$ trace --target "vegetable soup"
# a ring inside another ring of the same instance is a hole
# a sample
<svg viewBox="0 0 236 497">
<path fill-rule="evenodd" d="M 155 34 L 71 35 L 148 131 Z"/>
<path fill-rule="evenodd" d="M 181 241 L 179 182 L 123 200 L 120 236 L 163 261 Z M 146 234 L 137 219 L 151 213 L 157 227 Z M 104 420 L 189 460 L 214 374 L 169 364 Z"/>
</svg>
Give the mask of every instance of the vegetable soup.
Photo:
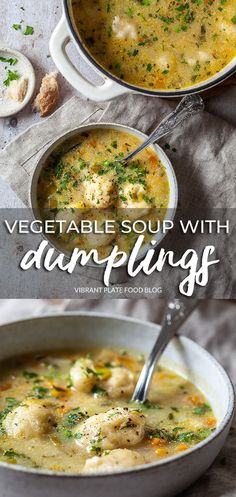
<svg viewBox="0 0 236 497">
<path fill-rule="evenodd" d="M 109 72 L 120 79 L 132 85 L 152 90 L 173 90 L 193 86 L 214 76 L 236 56 L 236 9 L 235 0 L 130 0 L 126 1 L 118 0 L 73 0 L 71 9 L 76 29 L 83 44 L 95 60 Z"/>
<path fill-rule="evenodd" d="M 136 353 L 125 350 L 105 348 L 84 351 L 61 351 L 42 353 L 19 357 L 8 360 L 0 365 L 0 460 L 8 463 L 69 473 L 104 473 L 128 469 L 182 453 L 210 435 L 216 426 L 216 419 L 209 403 L 197 387 L 171 370 L 158 366 L 154 374 L 148 402 L 140 403 L 130 401 L 139 374 L 145 359 Z"/>
<path fill-rule="evenodd" d="M 129 252 L 138 236 L 133 232 L 126 234 L 121 233 L 120 226 L 121 219 L 128 219 L 132 221 L 138 219 L 162 221 L 165 216 L 169 201 L 169 182 L 165 168 L 155 151 L 151 148 L 147 148 L 134 159 L 125 164 L 120 161 L 126 155 L 140 145 L 141 141 L 138 137 L 126 132 L 111 128 L 95 128 L 80 134 L 64 142 L 47 160 L 38 180 L 37 199 L 42 218 L 48 218 L 57 221 L 64 220 L 63 232 L 57 235 L 57 241 L 63 249 L 70 252 L 77 247 L 85 249 L 97 248 L 101 257 L 109 254 L 116 243 L 121 250 Z M 100 234 L 92 233 L 88 235 L 75 233 L 75 231 L 68 232 L 68 225 L 72 220 L 79 224 L 82 219 L 96 221 L 101 229 L 105 219 L 111 219 L 115 221 L 114 233 Z"/>
</svg>

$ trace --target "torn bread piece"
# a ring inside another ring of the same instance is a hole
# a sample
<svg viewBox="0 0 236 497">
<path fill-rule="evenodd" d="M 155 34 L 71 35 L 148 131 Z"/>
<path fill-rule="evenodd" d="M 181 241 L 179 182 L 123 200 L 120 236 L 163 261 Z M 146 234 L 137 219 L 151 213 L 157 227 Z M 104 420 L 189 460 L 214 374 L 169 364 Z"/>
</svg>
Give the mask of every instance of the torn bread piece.
<svg viewBox="0 0 236 497">
<path fill-rule="evenodd" d="M 19 102 L 23 102 L 24 99 L 26 95 L 28 87 L 28 80 L 27 78 L 22 76 L 20 79 L 11 81 L 10 85 L 9 86 L 6 91 L 6 97 L 16 101 Z"/>
<path fill-rule="evenodd" d="M 52 113 L 56 107 L 59 101 L 59 86 L 57 80 L 58 73 L 54 72 L 45 75 L 42 81 L 39 93 L 36 98 L 33 104 L 33 110 L 40 113 L 40 117 L 45 117 Z"/>
</svg>

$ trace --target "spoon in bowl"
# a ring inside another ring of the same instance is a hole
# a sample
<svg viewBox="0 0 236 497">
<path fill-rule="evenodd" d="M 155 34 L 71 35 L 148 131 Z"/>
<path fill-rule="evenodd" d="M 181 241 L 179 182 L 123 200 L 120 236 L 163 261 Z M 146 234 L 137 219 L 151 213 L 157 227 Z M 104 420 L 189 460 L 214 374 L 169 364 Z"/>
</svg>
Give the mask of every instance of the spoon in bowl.
<svg viewBox="0 0 236 497">
<path fill-rule="evenodd" d="M 152 350 L 142 369 L 131 400 L 139 402 L 144 402 L 147 398 L 152 378 L 156 364 L 167 346 L 180 327 L 199 303 L 198 299 L 183 300 L 177 299 L 168 301 L 162 323 L 160 332 Z"/>
<path fill-rule="evenodd" d="M 132 159 L 143 150 L 147 147 L 155 142 L 159 139 L 168 134 L 176 127 L 183 122 L 183 121 L 204 110 L 204 104 L 203 100 L 198 94 L 194 95 L 185 96 L 180 102 L 173 112 L 172 112 L 166 117 L 161 121 L 151 134 L 141 145 L 127 156 L 121 159 L 116 159 L 115 162 L 119 162 L 124 164 Z"/>
</svg>

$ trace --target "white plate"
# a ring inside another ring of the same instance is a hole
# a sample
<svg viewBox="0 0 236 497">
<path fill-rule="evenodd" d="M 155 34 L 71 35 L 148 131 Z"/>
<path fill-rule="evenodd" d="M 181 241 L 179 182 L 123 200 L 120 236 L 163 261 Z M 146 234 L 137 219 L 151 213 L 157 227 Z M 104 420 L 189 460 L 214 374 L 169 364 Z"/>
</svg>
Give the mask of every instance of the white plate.
<svg viewBox="0 0 236 497">
<path fill-rule="evenodd" d="M 34 92 L 35 86 L 35 74 L 34 69 L 32 65 L 28 59 L 21 53 L 15 50 L 9 49 L 11 48 L 0 47 L 0 56 L 7 58 L 16 58 L 17 62 L 14 66 L 0 61 L 0 76 L 1 80 L 0 85 L 0 117 L 8 117 L 16 114 L 24 108 L 28 104 L 32 97 Z M 4 76 L 5 67 L 13 71 L 15 70 L 18 71 L 21 76 L 25 76 L 28 80 L 28 86 L 26 94 L 24 100 L 21 102 L 19 102 L 9 98 L 3 98 L 4 87 L 2 83 Z"/>
</svg>

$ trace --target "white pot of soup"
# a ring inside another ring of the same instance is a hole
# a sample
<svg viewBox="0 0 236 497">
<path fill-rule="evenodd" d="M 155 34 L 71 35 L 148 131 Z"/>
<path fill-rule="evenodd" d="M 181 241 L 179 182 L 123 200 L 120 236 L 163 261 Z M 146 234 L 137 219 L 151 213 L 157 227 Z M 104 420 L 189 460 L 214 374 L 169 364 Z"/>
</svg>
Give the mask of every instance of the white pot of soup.
<svg viewBox="0 0 236 497">
<path fill-rule="evenodd" d="M 167 231 L 163 229 L 163 221 L 173 222 L 178 199 L 178 191 L 176 178 L 172 165 L 163 150 L 155 144 L 142 151 L 137 157 L 125 164 L 118 161 L 137 147 L 148 137 L 138 130 L 123 125 L 100 123 L 80 127 L 64 135 L 54 142 L 43 154 L 39 160 L 32 178 L 30 193 L 30 202 L 36 219 L 52 219 L 59 226 L 59 221 L 63 221 L 63 230 L 53 236 L 47 235 L 51 244 L 68 256 L 76 247 L 88 251 L 96 248 L 100 259 L 107 257 L 115 245 L 128 255 L 131 251 L 139 235 L 144 233 L 144 240 L 137 259 L 143 257 L 149 248 L 151 239 L 155 239 L 155 246 L 160 243 Z M 95 229 L 95 221 L 98 228 L 90 234 L 83 233 L 76 234 L 73 230 L 68 233 L 71 220 L 81 227 L 82 220 L 90 221 Z M 113 221 L 112 233 L 97 233 L 104 225 L 104 221 Z M 131 228 L 130 233 L 124 233 L 123 221 Z M 95 265 L 90 260 L 87 265 Z M 158 232 L 153 232 L 159 228 Z"/>
<path fill-rule="evenodd" d="M 177 337 L 170 342 L 154 374 L 148 400 L 144 403 L 130 402 L 133 390 L 146 356 L 150 352 L 160 328 L 156 325 L 138 320 L 94 313 L 67 313 L 18 322 L 0 327 L 1 350 L 0 360 L 0 492 L 2 497 L 39 497 L 43 495 L 53 497 L 94 497 L 132 497 L 170 497 L 179 493 L 197 479 L 212 463 L 223 445 L 232 421 L 234 406 L 234 391 L 228 376 L 214 358 L 192 341 L 184 337 Z"/>
<path fill-rule="evenodd" d="M 56 65 L 67 80 L 82 94 L 95 101 L 102 101 L 111 99 L 125 93 L 133 92 L 162 97 L 182 96 L 187 94 L 200 92 L 220 83 L 235 71 L 236 43 L 236 15 L 235 0 L 194 0 L 174 2 L 165 0 L 129 0 L 125 2 L 118 0 L 109 1 L 97 0 L 64 0 L 64 14 L 50 40 L 50 51 Z M 73 64 L 67 54 L 66 47 L 71 38 L 73 40 L 80 55 L 103 79 L 102 86 L 96 86 L 87 80 Z"/>
</svg>

